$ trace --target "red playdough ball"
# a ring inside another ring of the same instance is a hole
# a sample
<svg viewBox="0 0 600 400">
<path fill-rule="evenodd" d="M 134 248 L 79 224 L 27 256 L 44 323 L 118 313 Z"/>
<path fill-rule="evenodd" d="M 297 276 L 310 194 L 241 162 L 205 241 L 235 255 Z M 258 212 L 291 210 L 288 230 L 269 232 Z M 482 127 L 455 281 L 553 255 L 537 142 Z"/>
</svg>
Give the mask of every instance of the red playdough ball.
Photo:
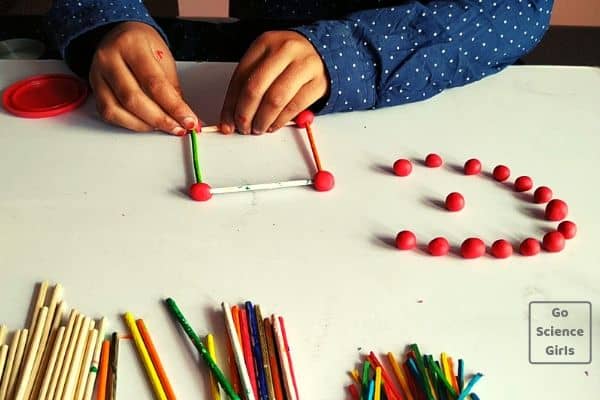
<svg viewBox="0 0 600 400">
<path fill-rule="evenodd" d="M 329 171 L 321 170 L 314 175 L 313 182 L 313 186 L 317 191 L 322 192 L 331 190 L 334 186 L 335 182 L 334 177 Z"/>
<path fill-rule="evenodd" d="M 549 202 L 546 207 L 545 214 L 545 219 L 552 221 L 558 221 L 562 220 L 567 217 L 568 212 L 568 208 L 567 204 L 563 201 L 559 199 L 554 199 Z"/>
<path fill-rule="evenodd" d="M 397 248 L 401 250 L 410 250 L 416 248 L 416 236 L 411 231 L 405 230 L 398 233 L 396 239 L 395 243 Z"/>
<path fill-rule="evenodd" d="M 491 247 L 491 254 L 496 258 L 506 258 L 510 257 L 513 253 L 513 247 L 509 241 L 503 239 L 499 239 L 494 242 Z"/>
<path fill-rule="evenodd" d="M 530 256 L 537 255 L 540 251 L 541 247 L 539 242 L 537 239 L 533 238 L 526 238 L 521 244 L 519 248 L 519 251 L 521 255 L 526 256 Z"/>
<path fill-rule="evenodd" d="M 205 201 L 209 200 L 212 196 L 211 190 L 211 186 L 205 183 L 196 183 L 190 186 L 189 194 L 192 199 L 196 201 Z"/>
<path fill-rule="evenodd" d="M 510 170 L 507 166 L 501 165 L 499 165 L 494 168 L 493 172 L 493 176 L 496 181 L 502 182 L 507 180 L 510 176 Z"/>
<path fill-rule="evenodd" d="M 307 110 L 304 110 L 298 114 L 294 120 L 294 121 L 298 127 L 302 128 L 306 128 L 306 126 L 311 124 L 314 120 L 314 115 L 311 111 Z"/>
<path fill-rule="evenodd" d="M 542 244 L 544 249 L 549 252 L 559 252 L 563 250 L 565 246 L 565 238 L 561 232 L 557 231 L 552 231 L 544 235 Z"/>
<path fill-rule="evenodd" d="M 553 193 L 551 189 L 545 186 L 540 186 L 535 190 L 534 195 L 534 202 L 540 204 L 546 203 L 550 201 L 552 198 Z"/>
<path fill-rule="evenodd" d="M 398 160 L 394 162 L 393 167 L 394 173 L 399 176 L 404 177 L 409 175 L 412 171 L 412 163 L 407 159 L 398 159 Z"/>
<path fill-rule="evenodd" d="M 558 226 L 558 231 L 562 233 L 566 240 L 567 239 L 571 239 L 575 237 L 577 232 L 577 227 L 575 223 L 571 221 L 562 221 Z"/>
<path fill-rule="evenodd" d="M 481 239 L 477 238 L 468 238 L 462 243 L 461 248 L 461 255 L 463 258 L 470 259 L 478 258 L 484 255 L 486 250 L 485 243 Z"/>
<path fill-rule="evenodd" d="M 442 237 L 438 237 L 429 242 L 428 246 L 428 250 L 431 255 L 436 256 L 443 256 L 449 254 L 450 246 L 448 240 Z"/>
<path fill-rule="evenodd" d="M 514 190 L 518 192 L 524 192 L 530 190 L 533 186 L 533 180 L 528 176 L 521 176 L 516 179 L 514 185 Z"/>
<path fill-rule="evenodd" d="M 465 204 L 465 202 L 464 198 L 460 193 L 456 192 L 451 192 L 446 198 L 445 205 L 447 210 L 452 211 L 459 211 L 463 209 Z"/>
<path fill-rule="evenodd" d="M 482 168 L 481 163 L 478 159 L 470 159 L 465 163 L 464 167 L 464 171 L 465 175 L 475 175 L 480 173 Z"/>
<path fill-rule="evenodd" d="M 425 165 L 430 168 L 434 168 L 439 167 L 443 164 L 443 159 L 437 154 L 433 153 L 426 155 L 425 161 Z"/>
</svg>

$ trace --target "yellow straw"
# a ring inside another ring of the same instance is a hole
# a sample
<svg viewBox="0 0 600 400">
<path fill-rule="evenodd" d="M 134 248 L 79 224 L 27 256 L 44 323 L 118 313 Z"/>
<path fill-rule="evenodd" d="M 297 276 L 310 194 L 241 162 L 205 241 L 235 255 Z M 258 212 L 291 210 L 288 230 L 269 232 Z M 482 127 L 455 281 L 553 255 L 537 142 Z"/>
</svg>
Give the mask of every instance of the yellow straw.
<svg viewBox="0 0 600 400">
<path fill-rule="evenodd" d="M 211 372 L 209 375 L 212 397 L 213 400 L 220 400 L 221 398 L 220 389 L 217 381 Z M 218 363 L 213 334 L 208 334 L 206 338 L 207 345 L 207 349 L 209 354 L 216 363 Z"/>
<path fill-rule="evenodd" d="M 156 398 L 160 400 L 167 400 L 167 398 L 158 376 L 142 338 L 140 333 L 136 325 L 134 316 L 129 312 L 124 314 L 125 322 L 133 338 L 137 350 L 151 383 Z"/>
<path fill-rule="evenodd" d="M 353 380 L 359 385 L 361 385 L 360 379 L 359 377 L 359 373 L 357 369 L 355 369 L 351 371 L 350 374 Z"/>
<path fill-rule="evenodd" d="M 395 375 L 398 380 L 406 398 L 406 400 L 414 400 L 407 381 L 399 364 L 392 353 L 390 351 L 387 355 L 389 361 L 391 365 Z"/>
<path fill-rule="evenodd" d="M 376 367 L 375 381 L 374 400 L 380 400 L 381 398 L 381 385 L 382 381 L 381 374 L 381 367 Z"/>
</svg>

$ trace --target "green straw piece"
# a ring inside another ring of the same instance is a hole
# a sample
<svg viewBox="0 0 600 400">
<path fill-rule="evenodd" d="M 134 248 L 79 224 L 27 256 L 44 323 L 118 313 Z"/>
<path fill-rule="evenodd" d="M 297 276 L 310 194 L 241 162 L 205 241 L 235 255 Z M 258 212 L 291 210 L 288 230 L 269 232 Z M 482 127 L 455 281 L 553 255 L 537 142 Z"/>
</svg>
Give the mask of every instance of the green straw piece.
<svg viewBox="0 0 600 400">
<path fill-rule="evenodd" d="M 424 365 L 423 358 L 421 354 L 417 344 L 413 344 L 409 346 L 413 352 L 415 356 L 415 362 L 420 374 L 423 376 L 424 386 L 426 396 L 428 400 L 435 400 L 431 392 L 429 375 L 428 375 Z"/>
<path fill-rule="evenodd" d="M 438 365 L 436 363 L 432 363 L 432 367 L 435 374 L 438 378 L 444 385 L 452 397 L 455 399 L 459 396 L 458 395 L 450 382 L 448 382 L 445 376 Z"/>
<path fill-rule="evenodd" d="M 199 157 L 198 144 L 197 133 L 195 129 L 190 132 L 191 143 L 192 145 L 192 152 L 193 162 L 195 177 L 197 183 L 202 183 L 202 178 L 199 161 Z"/>
<path fill-rule="evenodd" d="M 369 376 L 370 366 L 370 362 L 366 360 L 363 366 L 362 375 L 361 395 L 360 400 L 364 400 L 367 395 L 368 397 Z"/>
<path fill-rule="evenodd" d="M 229 381 L 212 358 L 203 344 L 201 340 L 195 332 L 175 302 L 171 297 L 166 300 L 166 305 L 171 313 L 177 320 L 202 357 L 217 380 L 229 397 L 233 400 L 241 400 L 238 394 L 234 390 L 231 383 Z"/>
</svg>

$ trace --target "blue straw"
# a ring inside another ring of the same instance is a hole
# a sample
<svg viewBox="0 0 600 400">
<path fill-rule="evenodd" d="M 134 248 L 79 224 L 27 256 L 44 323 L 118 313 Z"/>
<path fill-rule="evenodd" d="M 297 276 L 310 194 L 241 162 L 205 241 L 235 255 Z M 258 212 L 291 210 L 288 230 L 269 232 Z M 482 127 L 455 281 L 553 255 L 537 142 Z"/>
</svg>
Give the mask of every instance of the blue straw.
<svg viewBox="0 0 600 400">
<path fill-rule="evenodd" d="M 264 363 L 260 343 L 257 319 L 253 304 L 249 301 L 245 303 L 248 319 L 248 323 L 251 340 L 251 345 L 254 356 L 259 396 L 260 400 L 268 400 L 268 393 L 266 377 L 264 369 Z"/>
<path fill-rule="evenodd" d="M 369 390 L 367 399 L 369 400 L 373 400 L 374 396 L 374 387 L 375 383 L 373 379 L 370 382 L 369 386 Z"/>
<path fill-rule="evenodd" d="M 474 393 L 471 393 L 470 396 L 471 400 L 480 400 L 478 396 Z"/>
<path fill-rule="evenodd" d="M 465 400 L 473 388 L 476 383 L 481 379 L 483 375 L 481 373 L 477 373 L 471 380 L 464 390 L 463 390 L 458 398 L 458 400 Z"/>
<path fill-rule="evenodd" d="M 464 361 L 461 359 L 459 359 L 458 362 L 458 383 L 459 391 L 460 393 L 463 389 L 464 385 Z"/>
</svg>

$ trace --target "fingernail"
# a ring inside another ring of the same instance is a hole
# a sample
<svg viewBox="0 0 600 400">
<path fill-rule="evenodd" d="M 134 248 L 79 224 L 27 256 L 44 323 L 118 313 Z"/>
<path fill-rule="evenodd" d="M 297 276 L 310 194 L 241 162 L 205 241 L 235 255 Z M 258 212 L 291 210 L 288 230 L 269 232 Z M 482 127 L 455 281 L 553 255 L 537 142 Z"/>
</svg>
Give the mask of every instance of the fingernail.
<svg viewBox="0 0 600 400">
<path fill-rule="evenodd" d="M 269 127 L 267 130 L 267 132 L 272 133 L 274 131 L 274 127 Z"/>
<path fill-rule="evenodd" d="M 185 117 L 183 120 L 183 127 L 187 128 L 185 129 L 191 130 L 197 127 L 198 123 L 195 118 L 191 117 Z"/>
<path fill-rule="evenodd" d="M 253 134 L 258 135 L 262 134 L 263 132 L 262 130 L 255 128 L 253 128 L 252 131 Z"/>
<path fill-rule="evenodd" d="M 186 134 L 186 130 L 181 127 L 176 127 L 170 132 L 173 134 L 178 136 L 182 136 Z"/>
</svg>

